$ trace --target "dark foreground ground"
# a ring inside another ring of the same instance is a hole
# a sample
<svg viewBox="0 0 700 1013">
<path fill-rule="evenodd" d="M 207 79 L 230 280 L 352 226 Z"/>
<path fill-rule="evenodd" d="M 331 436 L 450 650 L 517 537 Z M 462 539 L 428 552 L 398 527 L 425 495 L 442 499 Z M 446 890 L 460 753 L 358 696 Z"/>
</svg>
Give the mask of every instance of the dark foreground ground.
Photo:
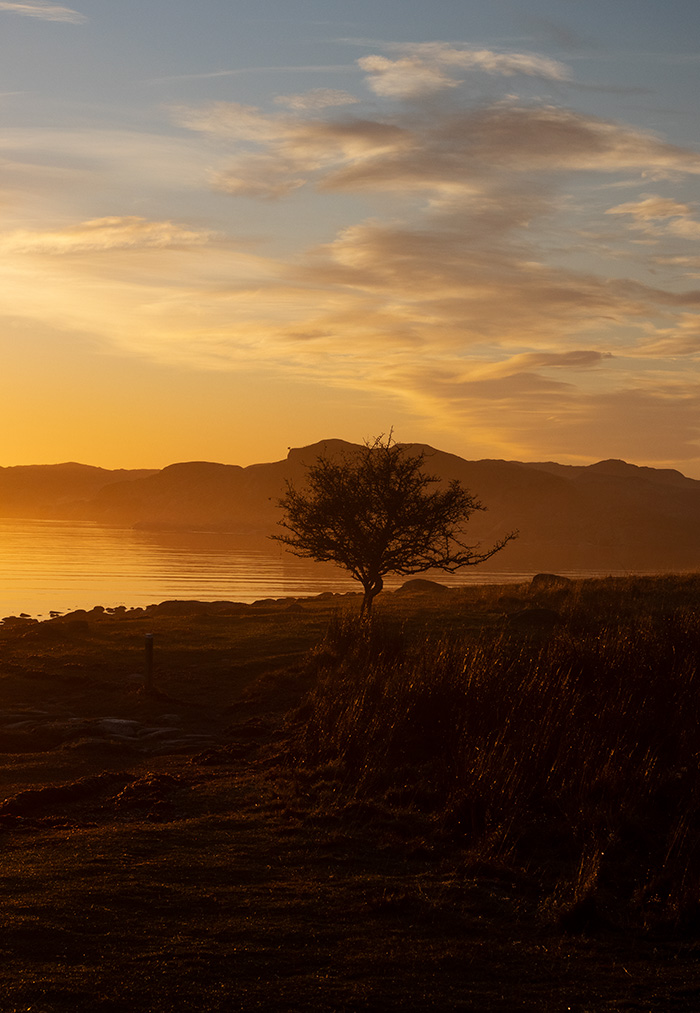
<svg viewBox="0 0 700 1013">
<path fill-rule="evenodd" d="M 321 807 L 284 760 L 284 714 L 301 700 L 311 678 L 305 654 L 320 641 L 334 613 L 358 607 L 354 597 L 254 605 L 178 603 L 110 614 L 98 610 L 41 623 L 7 620 L 0 628 L 0 738 L 2 782 L 0 813 L 1 861 L 0 1002 L 1 1011 L 248 1011 L 457 1010 L 472 1011 L 700 1011 L 700 939 L 691 933 L 624 931 L 599 924 L 570 931 L 542 917 L 543 899 L 534 880 L 497 864 L 474 865 L 457 846 L 432 831 L 430 817 L 357 804 Z M 379 609 L 413 628 L 436 626 L 445 631 L 497 627 L 520 610 L 512 588 L 442 593 L 384 595 Z M 144 637 L 154 633 L 153 690 L 144 690 Z"/>
</svg>

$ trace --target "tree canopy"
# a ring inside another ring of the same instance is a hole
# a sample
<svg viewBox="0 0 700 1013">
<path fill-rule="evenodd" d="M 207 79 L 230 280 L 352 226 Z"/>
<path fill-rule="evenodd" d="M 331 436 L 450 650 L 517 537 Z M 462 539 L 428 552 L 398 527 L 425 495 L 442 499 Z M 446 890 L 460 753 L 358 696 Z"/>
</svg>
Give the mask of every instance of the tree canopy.
<svg viewBox="0 0 700 1013">
<path fill-rule="evenodd" d="M 286 533 L 270 536 L 288 547 L 297 556 L 332 562 L 348 571 L 364 588 L 362 612 L 369 613 L 374 597 L 383 589 L 383 578 L 388 574 L 414 575 L 434 568 L 453 573 L 463 567 L 483 563 L 518 535 L 512 531 L 486 551 L 462 541 L 462 531 L 472 512 L 486 508 L 456 479 L 446 484 L 423 470 L 426 454 L 394 442 L 391 433 L 333 459 L 322 454 L 307 468 L 306 485 L 301 491 L 288 482 L 285 494 L 277 503 L 285 512 L 280 524 Z"/>
</svg>

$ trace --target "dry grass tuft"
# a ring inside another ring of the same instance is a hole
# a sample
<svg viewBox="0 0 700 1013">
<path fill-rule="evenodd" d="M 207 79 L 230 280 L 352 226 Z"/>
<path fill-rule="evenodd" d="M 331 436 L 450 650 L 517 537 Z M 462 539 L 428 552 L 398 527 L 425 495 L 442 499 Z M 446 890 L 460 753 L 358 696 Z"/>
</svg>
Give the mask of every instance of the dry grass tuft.
<svg viewBox="0 0 700 1013">
<path fill-rule="evenodd" d="M 558 624 L 526 633 L 510 624 L 460 636 L 419 635 L 390 622 L 337 619 L 309 663 L 317 670 L 317 683 L 290 725 L 289 759 L 307 780 L 325 788 L 319 795 L 327 805 L 354 800 L 429 814 L 434 834 L 467 850 L 471 861 L 503 862 L 536 877 L 544 892 L 543 915 L 573 932 L 604 924 L 697 927 L 700 920 L 700 745 L 697 732 L 700 722 L 700 579 L 680 576 L 579 582 L 557 595 Z"/>
</svg>

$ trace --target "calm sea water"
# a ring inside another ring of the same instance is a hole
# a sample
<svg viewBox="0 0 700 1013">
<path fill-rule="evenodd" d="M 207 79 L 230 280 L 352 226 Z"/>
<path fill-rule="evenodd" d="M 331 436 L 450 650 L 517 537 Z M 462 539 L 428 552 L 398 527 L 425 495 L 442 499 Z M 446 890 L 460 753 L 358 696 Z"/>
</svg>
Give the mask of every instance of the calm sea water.
<svg viewBox="0 0 700 1013">
<path fill-rule="evenodd" d="M 66 522 L 0 519 L 0 618 L 21 613 L 44 618 L 52 610 L 63 612 L 81 608 L 147 605 L 173 599 L 210 601 L 219 600 L 250 602 L 264 598 L 311 596 L 326 591 L 341 592 L 358 590 L 358 584 L 334 566 L 296 558 L 264 537 L 250 543 L 237 536 L 216 533 L 142 532 Z M 519 582 L 530 578 L 533 573 L 495 572 L 474 566 L 455 576 L 440 573 L 428 575 L 447 584 Z M 387 587 L 397 587 L 408 578 L 387 579 Z"/>
<path fill-rule="evenodd" d="M 0 520 L 0 617 L 23 612 L 33 616 L 45 616 L 52 610 L 63 612 L 81 608 L 146 605 L 170 599 L 231 600 L 248 602 L 265 597 L 293 596 L 344 587 L 343 575 L 323 566 L 317 574 L 264 539 L 251 545 L 224 534 L 165 532 L 143 532 L 64 522 Z"/>
</svg>

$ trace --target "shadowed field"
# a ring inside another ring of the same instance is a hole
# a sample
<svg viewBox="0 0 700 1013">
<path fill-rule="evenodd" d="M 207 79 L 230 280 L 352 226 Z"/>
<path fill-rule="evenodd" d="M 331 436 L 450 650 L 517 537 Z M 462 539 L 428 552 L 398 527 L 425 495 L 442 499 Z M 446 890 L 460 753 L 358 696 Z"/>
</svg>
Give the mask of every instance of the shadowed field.
<svg viewBox="0 0 700 1013">
<path fill-rule="evenodd" d="M 378 599 L 376 621 L 358 624 L 356 596 L 258 603 L 168 603 L 145 610 L 77 613 L 42 623 L 8 618 L 0 628 L 0 742 L 3 784 L 0 829 L 3 839 L 0 1005 L 7 1010 L 388 1010 L 695 1010 L 700 1004 L 695 968 L 700 954 L 698 684 L 700 577 L 670 577 L 443 590 L 420 581 Z M 154 635 L 153 690 L 144 689 L 146 633 Z"/>
</svg>

